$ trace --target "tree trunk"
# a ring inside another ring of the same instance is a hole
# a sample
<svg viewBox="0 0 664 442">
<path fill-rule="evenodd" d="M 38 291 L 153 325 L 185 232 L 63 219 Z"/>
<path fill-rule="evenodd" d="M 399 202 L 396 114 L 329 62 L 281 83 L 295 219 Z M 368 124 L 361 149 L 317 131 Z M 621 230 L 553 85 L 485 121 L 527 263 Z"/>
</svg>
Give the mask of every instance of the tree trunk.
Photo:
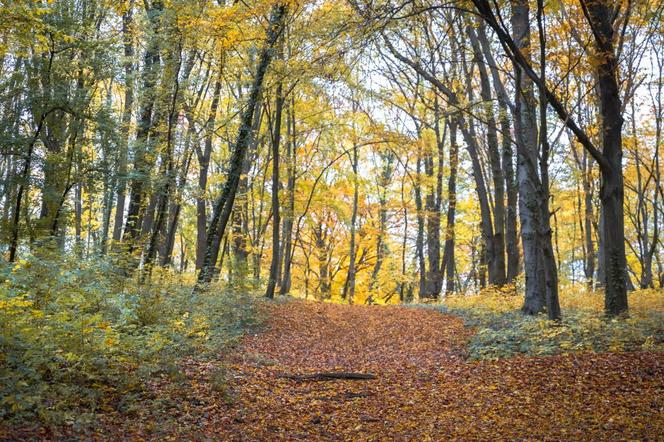
<svg viewBox="0 0 664 442">
<path fill-rule="evenodd" d="M 356 245 L 355 240 L 359 193 L 358 176 L 358 146 L 354 141 L 352 156 L 353 186 L 353 201 L 351 218 L 350 233 L 349 258 L 349 265 L 347 277 L 342 298 L 348 300 L 349 304 L 352 304 L 355 296 L 356 258 Z"/>
<path fill-rule="evenodd" d="M 604 242 L 604 259 L 606 276 L 605 295 L 605 311 L 611 317 L 628 311 L 627 290 L 627 266 L 625 254 L 624 227 L 624 188 L 622 172 L 622 128 L 623 120 L 619 87 L 617 77 L 618 63 L 614 47 L 613 9 L 608 0 L 598 0 L 590 2 L 581 0 L 584 13 L 594 32 L 596 49 L 599 59 L 597 63 L 598 83 L 601 117 L 602 153 L 607 163 L 600 167 L 602 178 L 600 194 L 604 219 L 601 235 Z"/>
<path fill-rule="evenodd" d="M 454 270 L 455 258 L 455 223 L 456 201 L 456 183 L 458 163 L 457 124 L 454 119 L 450 119 L 449 123 L 450 139 L 450 173 L 448 181 L 448 201 L 447 220 L 445 232 L 445 242 L 442 266 L 446 276 L 446 286 L 445 293 L 450 294 L 454 292 L 454 280 L 455 274 Z"/>
<path fill-rule="evenodd" d="M 124 12 L 122 20 L 123 25 L 122 30 L 125 62 L 124 66 L 125 74 L 125 79 L 124 86 L 125 90 L 122 119 L 121 124 L 123 134 L 120 144 L 120 151 L 118 157 L 118 172 L 116 204 L 116 209 L 114 218 L 113 237 L 113 241 L 120 241 L 122 237 L 126 191 L 127 169 L 128 154 L 134 96 L 134 51 L 132 27 L 133 27 L 133 12 L 134 0 L 129 0 L 126 11 Z"/>
<path fill-rule="evenodd" d="M 418 262 L 419 280 L 418 298 L 423 299 L 430 297 L 426 291 L 426 267 L 424 253 L 424 222 L 423 207 L 421 193 L 421 165 L 422 161 L 421 156 L 421 149 L 418 144 L 416 170 L 416 176 L 414 186 L 417 220 L 416 254 L 417 264 Z"/>
<path fill-rule="evenodd" d="M 291 96 L 291 104 L 289 107 L 289 131 L 288 129 L 289 139 L 287 145 L 287 155 L 288 159 L 287 170 L 287 180 L 288 206 L 283 224 L 284 234 L 284 244 L 282 256 L 283 266 L 283 271 L 281 272 L 280 293 L 287 294 L 290 292 L 291 281 L 292 245 L 293 224 L 295 204 L 296 145 L 294 140 L 296 140 L 294 98 Z"/>
<path fill-rule="evenodd" d="M 219 246 L 231 213 L 250 137 L 254 114 L 259 101 L 259 97 L 262 90 L 264 77 L 273 55 L 274 46 L 281 31 L 287 6 L 278 4 L 273 7 L 270 18 L 266 42 L 263 48 L 247 103 L 242 115 L 237 139 L 234 148 L 227 179 L 221 194 L 215 202 L 212 219 L 208 228 L 207 237 L 206 251 L 199 275 L 196 290 L 203 290 L 210 282 L 213 274 L 213 270 L 218 256 Z"/>
<path fill-rule="evenodd" d="M 487 127 L 487 148 L 494 190 L 493 235 L 491 239 L 493 243 L 494 262 L 492 283 L 500 287 L 506 283 L 505 244 L 505 182 L 500 157 L 497 128 L 493 107 L 493 100 L 488 72 L 486 68 L 486 62 L 483 58 L 478 39 L 473 28 L 468 25 L 467 30 L 474 53 L 474 61 L 479 72 L 480 82 L 480 94 L 483 104 L 483 114 Z"/>
<path fill-rule="evenodd" d="M 215 83 L 208 119 L 206 125 L 206 133 L 203 150 L 196 144 L 196 150 L 199 167 L 198 190 L 196 198 L 196 211 L 197 228 L 196 251 L 196 269 L 200 270 L 204 259 L 206 243 L 206 229 L 207 219 L 206 210 L 207 198 L 206 198 L 208 174 L 213 142 L 214 129 L 218 107 L 222 81 L 222 73 L 221 68 L 218 77 Z"/>
<path fill-rule="evenodd" d="M 265 296 L 270 299 L 274 297 L 275 288 L 277 284 L 280 256 L 280 221 L 279 198 L 279 188 L 280 184 L 279 177 L 279 167 L 281 132 L 282 115 L 285 99 L 282 88 L 282 83 L 278 83 L 277 89 L 274 130 L 272 142 L 272 210 L 273 214 L 272 253 L 271 263 L 268 283 Z"/>
<path fill-rule="evenodd" d="M 519 212 L 524 259 L 525 282 L 525 293 L 523 311 L 527 314 L 536 314 L 542 311 L 546 304 L 546 288 L 545 271 L 541 244 L 538 232 L 540 225 L 539 215 L 540 209 L 540 197 L 548 197 L 548 188 L 545 194 L 541 194 L 541 184 L 537 175 L 538 137 L 536 114 L 536 104 L 532 81 L 521 72 L 521 67 L 515 66 L 517 73 L 517 91 L 515 101 L 515 121 L 517 141 L 517 178 L 519 185 Z M 512 10 L 511 20 L 515 43 L 526 55 L 530 49 L 530 20 L 529 7 L 526 0 L 511 0 Z"/>
</svg>

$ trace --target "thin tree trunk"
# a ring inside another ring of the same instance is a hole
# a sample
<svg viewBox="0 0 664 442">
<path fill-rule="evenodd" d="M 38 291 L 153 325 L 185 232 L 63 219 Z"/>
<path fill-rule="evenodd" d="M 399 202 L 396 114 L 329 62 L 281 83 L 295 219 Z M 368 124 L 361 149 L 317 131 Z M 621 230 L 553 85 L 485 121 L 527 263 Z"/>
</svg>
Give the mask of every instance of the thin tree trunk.
<svg viewBox="0 0 664 442">
<path fill-rule="evenodd" d="M 414 186 L 417 220 L 416 254 L 419 274 L 419 283 L 418 296 L 421 300 L 428 297 L 426 291 L 426 267 L 424 253 L 424 224 L 423 207 L 421 193 L 421 162 L 422 164 L 420 143 L 418 143 L 417 157 L 416 162 L 416 176 Z"/>
<path fill-rule="evenodd" d="M 488 154 L 494 190 L 493 235 L 491 239 L 493 243 L 493 275 L 491 283 L 500 287 L 506 283 L 505 242 L 504 234 L 505 230 L 505 183 L 501 165 L 496 122 L 493 109 L 493 100 L 490 82 L 485 60 L 483 58 L 478 39 L 473 28 L 468 25 L 467 30 L 473 50 L 475 63 L 479 72 L 480 82 L 480 93 L 483 103 L 483 113 L 487 126 L 487 142 Z"/>
<path fill-rule="evenodd" d="M 123 234 L 123 241 L 128 243 L 127 249 L 130 253 L 136 246 L 135 242 L 139 238 L 143 219 L 143 203 L 151 167 L 151 162 L 148 157 L 149 143 L 149 136 L 157 119 L 153 114 L 156 98 L 156 86 L 159 73 L 160 61 L 160 39 L 159 32 L 163 5 L 160 0 L 155 0 L 148 8 L 147 13 L 150 24 L 151 34 L 144 56 L 144 66 L 142 74 L 142 94 L 137 133 L 136 134 L 133 172 L 135 176 L 130 183 L 130 193 L 127 217 Z"/>
<path fill-rule="evenodd" d="M 296 134 L 294 101 L 294 97 L 291 96 L 291 103 L 289 107 L 289 131 L 288 129 L 289 139 L 287 145 L 287 155 L 288 159 L 287 170 L 287 176 L 288 208 L 285 214 L 285 218 L 283 223 L 284 235 L 284 249 L 282 254 L 283 270 L 281 273 L 280 290 L 281 295 L 290 293 L 291 280 L 292 246 L 293 225 L 295 205 L 295 185 L 296 163 Z"/>
<path fill-rule="evenodd" d="M 456 200 L 456 184 L 458 163 L 457 124 L 454 119 L 450 119 L 449 123 L 450 139 L 450 174 L 448 180 L 448 201 L 447 220 L 445 232 L 445 242 L 442 266 L 443 270 L 446 274 L 446 294 L 450 294 L 454 292 L 455 262 L 455 226 Z"/>
<path fill-rule="evenodd" d="M 198 277 L 197 290 L 203 290 L 210 282 L 213 274 L 213 270 L 218 256 L 219 246 L 231 213 L 250 137 L 254 114 L 262 90 L 264 77 L 273 55 L 274 46 L 281 31 L 286 11 L 286 5 L 278 4 L 273 7 L 270 18 L 266 42 L 263 48 L 247 103 L 242 115 L 239 132 L 232 155 L 228 177 L 221 194 L 215 202 L 212 219 L 209 226 L 207 234 L 206 254 Z"/>
<path fill-rule="evenodd" d="M 219 75 L 215 83 L 208 119 L 206 125 L 206 133 L 203 152 L 197 144 L 196 150 L 199 167 L 198 190 L 196 198 L 197 219 L 196 260 L 196 269 L 200 269 L 204 259 L 206 243 L 206 226 L 207 222 L 206 207 L 206 196 L 209 165 L 213 142 L 214 129 L 220 96 L 222 71 L 220 70 Z"/>
<path fill-rule="evenodd" d="M 358 176 L 358 145 L 354 142 L 353 147 L 352 160 L 353 182 L 353 201 L 351 218 L 350 233 L 349 260 L 349 265 L 347 277 L 342 298 L 348 300 L 349 304 L 352 304 L 355 296 L 356 258 L 356 245 L 355 240 L 359 193 Z"/>
<path fill-rule="evenodd" d="M 274 294 L 277 283 L 279 270 L 280 252 L 280 221 L 279 198 L 279 188 L 280 184 L 279 175 L 279 166 L 282 116 L 285 99 L 281 81 L 277 86 L 274 130 L 272 142 L 272 207 L 273 217 L 272 246 L 272 256 L 268 283 L 265 296 L 268 298 L 274 298 Z"/>
<path fill-rule="evenodd" d="M 116 200 L 116 209 L 114 218 L 113 241 L 120 241 L 122 237 L 122 231 L 124 216 L 126 189 L 128 153 L 128 148 L 130 136 L 130 129 L 134 99 L 134 51 L 132 27 L 133 27 L 133 14 L 134 0 L 129 0 L 126 11 L 124 12 L 122 20 L 123 25 L 122 29 L 124 50 L 125 63 L 124 67 L 125 73 L 125 80 L 124 85 L 125 91 L 121 127 L 123 132 L 118 159 L 118 174 Z"/>
</svg>

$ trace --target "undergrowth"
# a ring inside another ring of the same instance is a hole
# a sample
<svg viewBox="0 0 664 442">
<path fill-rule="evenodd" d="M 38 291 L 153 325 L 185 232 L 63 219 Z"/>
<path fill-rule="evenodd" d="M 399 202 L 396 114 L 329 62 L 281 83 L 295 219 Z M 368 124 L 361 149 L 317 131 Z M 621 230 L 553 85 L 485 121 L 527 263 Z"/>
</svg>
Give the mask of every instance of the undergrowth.
<svg viewBox="0 0 664 442">
<path fill-rule="evenodd" d="M 626 318 L 606 318 L 603 313 L 604 301 L 602 292 L 581 293 L 570 290 L 559 293 L 563 318 L 561 322 L 549 321 L 545 315 L 529 316 L 522 314 L 520 310 L 523 300 L 514 290 L 489 288 L 476 295 L 462 296 L 450 296 L 432 308 L 463 317 L 467 326 L 476 328 L 476 332 L 468 344 L 470 360 L 503 358 L 521 355 L 541 356 L 582 352 L 629 351 L 647 350 L 654 351 L 664 351 L 664 290 L 637 290 L 629 294 L 630 315 Z"/>
<path fill-rule="evenodd" d="M 115 411 L 128 414 L 134 407 L 145 406 L 149 382 L 155 379 L 182 380 L 179 364 L 183 358 L 216 359 L 256 318 L 252 296 L 235 294 L 232 290 L 213 287 L 205 294 L 192 295 L 192 285 L 169 271 L 159 271 L 153 274 L 149 283 L 139 283 L 136 278 L 127 277 L 118 264 L 108 259 L 81 259 L 75 256 L 52 258 L 42 252 L 39 257 L 30 256 L 11 266 L 0 267 L 0 421 L 19 423 L 36 419 L 43 424 L 63 424 L 84 425 L 92 423 L 99 412 Z"/>
</svg>

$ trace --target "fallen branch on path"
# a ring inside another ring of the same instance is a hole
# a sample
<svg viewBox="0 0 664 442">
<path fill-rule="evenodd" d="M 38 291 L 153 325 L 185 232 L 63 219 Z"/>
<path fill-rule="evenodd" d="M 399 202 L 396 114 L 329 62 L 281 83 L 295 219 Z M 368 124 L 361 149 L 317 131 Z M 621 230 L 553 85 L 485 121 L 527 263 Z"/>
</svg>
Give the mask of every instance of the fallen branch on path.
<svg viewBox="0 0 664 442">
<path fill-rule="evenodd" d="M 278 377 L 286 378 L 298 381 L 318 381 L 341 380 L 368 380 L 377 379 L 376 375 L 367 373 L 347 372 L 320 372 L 318 373 L 299 375 L 282 374 Z"/>
</svg>

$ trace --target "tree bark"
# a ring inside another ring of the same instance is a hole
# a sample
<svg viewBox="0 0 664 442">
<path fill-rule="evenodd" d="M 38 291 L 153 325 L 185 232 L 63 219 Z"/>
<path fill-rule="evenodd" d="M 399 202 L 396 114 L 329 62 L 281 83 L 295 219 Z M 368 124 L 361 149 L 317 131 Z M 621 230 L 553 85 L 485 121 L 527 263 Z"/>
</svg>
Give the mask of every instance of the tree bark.
<svg viewBox="0 0 664 442">
<path fill-rule="evenodd" d="M 473 28 L 468 26 L 467 31 L 474 54 L 474 61 L 479 72 L 480 82 L 480 96 L 483 102 L 483 114 L 487 127 L 487 148 L 494 190 L 493 233 L 491 240 L 493 244 L 493 272 L 492 283 L 500 287 L 506 283 L 505 244 L 505 183 L 500 158 L 500 151 L 498 141 L 498 132 L 493 107 L 493 100 L 488 72 L 486 68 L 486 62 L 483 58 L 478 39 Z"/>
<path fill-rule="evenodd" d="M 222 70 L 220 69 L 215 85 L 208 118 L 206 125 L 206 132 L 203 150 L 197 145 L 196 150 L 199 165 L 198 192 L 196 198 L 196 224 L 197 228 L 196 251 L 196 269 L 200 270 L 204 259 L 207 240 L 207 232 L 206 228 L 207 222 L 206 206 L 207 202 L 206 193 L 210 159 L 213 143 L 214 129 L 220 96 L 222 75 Z"/>
<path fill-rule="evenodd" d="M 447 219 L 445 233 L 445 241 L 442 268 L 446 275 L 446 284 L 445 293 L 450 294 L 454 292 L 455 264 L 455 224 L 456 202 L 456 184 L 458 163 L 457 124 L 454 119 L 450 119 L 449 123 L 450 141 L 450 158 L 449 162 L 450 172 L 448 180 L 448 202 Z"/>
<path fill-rule="evenodd" d="M 116 209 L 114 218 L 113 235 L 113 241 L 120 241 L 122 237 L 122 232 L 125 206 L 127 173 L 127 166 L 132 114 L 134 99 L 134 49 L 132 29 L 133 27 L 133 14 L 134 0 L 129 0 L 127 8 L 122 17 L 122 30 L 125 62 L 124 63 L 125 78 L 124 85 L 125 91 L 121 126 L 123 134 L 120 144 L 120 151 L 118 157 L 118 175 L 116 195 Z"/>
<path fill-rule="evenodd" d="M 356 258 L 356 245 L 355 240 L 359 193 L 358 176 L 358 148 L 357 143 L 353 139 L 352 165 L 353 177 L 353 201 L 351 217 L 349 255 L 349 265 L 347 277 L 342 298 L 348 300 L 349 304 L 352 304 L 355 296 Z"/>
<path fill-rule="evenodd" d="M 270 16 L 266 42 L 262 51 L 247 103 L 242 115 L 237 139 L 234 148 L 227 180 L 221 194 L 215 202 L 212 219 L 208 228 L 207 237 L 206 251 L 199 275 L 196 290 L 203 290 L 210 282 L 213 274 L 213 270 L 218 256 L 219 246 L 231 213 L 239 182 L 249 140 L 255 111 L 263 85 L 264 78 L 273 55 L 274 46 L 281 32 L 287 7 L 282 4 L 277 4 L 272 9 Z"/>
<path fill-rule="evenodd" d="M 282 116 L 285 99 L 283 93 L 282 82 L 277 85 L 277 89 L 274 130 L 272 142 L 272 203 L 273 221 L 272 242 L 272 256 L 268 283 L 265 296 L 270 299 L 274 298 L 275 287 L 277 286 L 279 269 L 280 254 L 280 220 L 279 197 L 279 188 L 280 184 L 279 175 L 279 166 Z"/>
<path fill-rule="evenodd" d="M 127 249 L 130 253 L 136 246 L 135 242 L 139 238 L 143 219 L 143 205 L 152 162 L 149 158 L 149 136 L 157 119 L 153 116 L 156 98 L 156 86 L 161 62 L 160 51 L 160 26 L 163 4 L 160 0 L 156 0 L 150 6 L 147 1 L 148 8 L 147 13 L 150 24 L 150 36 L 144 56 L 144 66 L 142 74 L 142 94 L 134 156 L 133 174 L 135 175 L 130 184 L 130 195 L 126 221 L 122 240 L 127 243 Z"/>
<path fill-rule="evenodd" d="M 622 127 L 623 121 L 620 94 L 617 76 L 618 72 L 618 62 L 614 46 L 614 12 L 608 0 L 595 0 L 591 2 L 580 0 L 585 15 L 593 31 L 598 60 L 597 67 L 601 117 L 602 153 L 606 164 L 600 164 L 602 179 L 600 195 L 604 217 L 604 225 L 601 233 L 604 244 L 604 259 L 606 268 L 605 303 L 605 311 L 610 317 L 628 312 L 627 289 L 627 266 L 625 252 L 624 229 L 624 188 L 622 172 Z"/>
<path fill-rule="evenodd" d="M 283 267 L 283 271 L 281 272 L 280 293 L 285 294 L 290 293 L 291 280 L 292 246 L 293 224 L 295 205 L 295 186 L 296 164 L 296 134 L 294 100 L 291 94 L 291 103 L 289 107 L 288 130 L 289 137 L 287 145 L 287 156 L 288 160 L 287 169 L 287 178 L 288 206 L 283 224 L 284 234 L 284 244 L 282 256 Z"/>
</svg>

